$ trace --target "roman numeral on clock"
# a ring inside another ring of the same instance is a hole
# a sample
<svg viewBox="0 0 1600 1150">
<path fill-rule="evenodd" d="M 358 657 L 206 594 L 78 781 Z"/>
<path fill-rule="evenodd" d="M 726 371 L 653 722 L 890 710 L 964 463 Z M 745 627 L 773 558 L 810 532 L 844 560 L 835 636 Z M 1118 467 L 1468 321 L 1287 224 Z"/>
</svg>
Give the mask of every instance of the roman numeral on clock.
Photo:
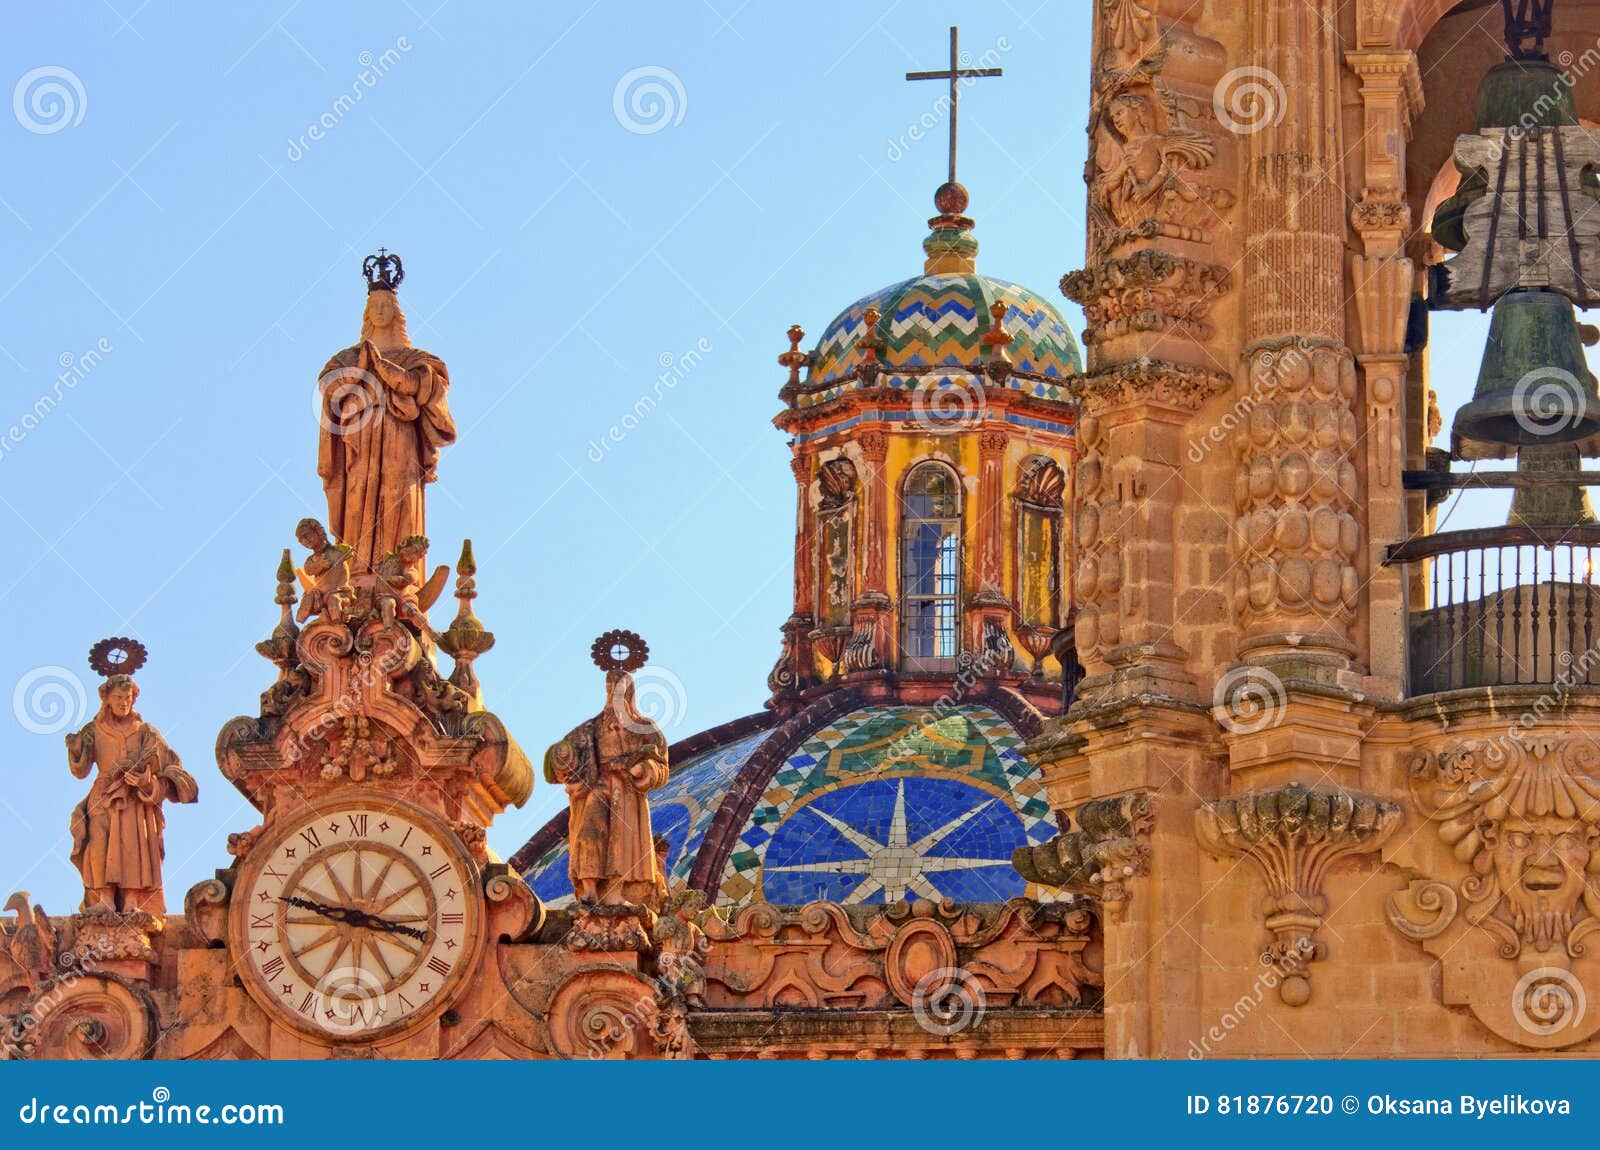
<svg viewBox="0 0 1600 1150">
<path fill-rule="evenodd" d="M 280 957 L 275 957 L 261 967 L 261 973 L 269 981 L 276 978 L 284 968 L 284 960 Z"/>
<path fill-rule="evenodd" d="M 441 923 L 445 925 L 455 925 L 464 923 L 464 913 L 460 912 L 444 913 L 440 917 Z"/>
<path fill-rule="evenodd" d="M 357 815 L 347 815 L 350 833 L 364 837 L 367 835 L 368 816 L 365 812 Z"/>
<path fill-rule="evenodd" d="M 306 995 L 299 1005 L 298 1010 L 302 1015 L 309 1015 L 314 1004 L 315 996 L 315 991 L 308 991 Z"/>
<path fill-rule="evenodd" d="M 250 914 L 250 930 L 269 930 L 272 926 L 272 914 L 264 915 Z"/>
<path fill-rule="evenodd" d="M 429 879 L 436 879 L 448 872 L 450 868 L 447 862 L 429 873 Z"/>
<path fill-rule="evenodd" d="M 272 878 L 281 882 L 286 880 L 287 875 L 270 866 L 265 868 L 264 873 L 265 877 Z"/>
<path fill-rule="evenodd" d="M 320 838 L 315 827 L 308 827 L 300 832 L 302 839 L 313 848 L 317 848 L 321 846 Z"/>
<path fill-rule="evenodd" d="M 451 969 L 451 964 L 436 956 L 428 960 L 427 967 L 434 972 L 442 977 L 448 975 Z"/>
</svg>

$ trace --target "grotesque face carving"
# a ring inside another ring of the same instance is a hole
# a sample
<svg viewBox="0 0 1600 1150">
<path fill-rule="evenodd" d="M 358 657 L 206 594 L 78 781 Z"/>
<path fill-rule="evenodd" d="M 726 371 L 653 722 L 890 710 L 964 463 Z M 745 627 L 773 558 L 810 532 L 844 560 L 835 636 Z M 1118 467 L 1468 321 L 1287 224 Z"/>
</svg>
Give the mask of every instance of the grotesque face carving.
<svg viewBox="0 0 1600 1150">
<path fill-rule="evenodd" d="M 1566 940 L 1572 930 L 1581 900 L 1595 898 L 1590 870 L 1596 837 L 1600 832 L 1594 824 L 1551 815 L 1533 816 L 1509 815 L 1499 823 L 1487 822 L 1480 828 L 1504 902 L 1504 912 L 1519 937 L 1541 953 Z"/>
<path fill-rule="evenodd" d="M 1413 840 L 1421 874 L 1388 900 L 1390 925 L 1444 962 L 1442 993 L 1445 1003 L 1467 1005 L 1479 1021 L 1506 1041 L 1535 1049 L 1560 1049 L 1590 1039 L 1600 1030 L 1600 1012 L 1589 1009 L 1600 970 L 1593 936 L 1600 926 L 1600 749 L 1588 737 L 1522 732 L 1417 755 L 1410 763 L 1410 785 L 1417 812 L 1433 823 L 1439 841 Z"/>
<path fill-rule="evenodd" d="M 1600 778 L 1590 769 L 1600 764 L 1600 751 L 1586 741 L 1563 742 L 1552 738 L 1523 736 L 1490 743 L 1474 743 L 1437 755 L 1425 754 L 1412 764 L 1412 788 L 1419 809 L 1439 825 L 1439 833 L 1458 858 L 1470 863 L 1472 873 L 1458 884 L 1470 923 L 1495 933 L 1507 958 L 1530 948 L 1541 954 L 1564 950 L 1576 955 L 1580 937 L 1600 927 L 1600 858 Z"/>
</svg>

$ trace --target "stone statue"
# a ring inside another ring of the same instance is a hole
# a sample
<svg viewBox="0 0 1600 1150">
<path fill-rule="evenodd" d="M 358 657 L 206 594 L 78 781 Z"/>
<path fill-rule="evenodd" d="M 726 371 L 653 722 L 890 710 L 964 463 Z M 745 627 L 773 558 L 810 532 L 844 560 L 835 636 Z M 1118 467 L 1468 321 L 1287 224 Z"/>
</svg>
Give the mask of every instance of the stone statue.
<svg viewBox="0 0 1600 1150">
<path fill-rule="evenodd" d="M 102 706 L 91 722 L 66 738 L 71 773 L 81 780 L 98 768 L 88 796 L 73 810 L 71 858 L 82 874 L 84 888 L 83 911 L 140 912 L 160 917 L 165 911 L 162 884 L 164 801 L 191 803 L 197 800 L 197 785 L 169 744 L 132 708 L 140 692 L 131 675 L 146 659 L 143 645 L 128 639 L 109 639 L 95 645 L 90 654 L 90 665 L 105 678 L 98 691 Z"/>
<path fill-rule="evenodd" d="M 575 949 L 645 949 L 649 939 L 641 925 L 650 923 L 662 883 L 647 799 L 648 793 L 666 783 L 669 771 L 666 739 L 658 726 L 637 710 L 632 672 L 642 665 L 649 649 L 636 634 L 614 631 L 595 641 L 594 659 L 606 672 L 608 705 L 602 713 L 580 725 L 546 752 L 545 779 L 565 786 L 570 804 L 569 831 L 570 870 L 579 912 L 571 943 Z"/>
<path fill-rule="evenodd" d="M 357 576 L 371 571 L 384 556 L 398 551 L 402 540 L 425 533 L 424 485 L 435 480 L 439 449 L 454 442 L 457 433 L 447 405 L 448 373 L 442 360 L 411 345 L 395 291 L 404 276 L 400 260 L 381 251 L 363 265 L 369 288 L 359 343 L 334 355 L 320 375 L 321 411 L 318 468 L 328 501 L 329 528 L 340 542 L 353 547 L 352 570 Z"/>
</svg>

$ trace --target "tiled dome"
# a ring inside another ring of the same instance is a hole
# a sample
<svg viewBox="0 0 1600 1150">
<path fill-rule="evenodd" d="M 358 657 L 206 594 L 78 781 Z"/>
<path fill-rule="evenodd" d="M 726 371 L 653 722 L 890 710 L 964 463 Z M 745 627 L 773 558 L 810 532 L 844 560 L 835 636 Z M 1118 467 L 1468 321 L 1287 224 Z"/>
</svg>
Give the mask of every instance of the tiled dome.
<svg viewBox="0 0 1600 1150">
<path fill-rule="evenodd" d="M 1020 285 L 973 272 L 926 274 L 891 285 L 854 302 L 828 325 L 815 347 L 806 383 L 808 389 L 840 381 L 859 366 L 864 355 L 857 342 L 866 334 L 865 312 L 874 307 L 880 316 L 875 335 L 883 343 L 877 357 L 885 376 L 894 377 L 905 368 L 949 367 L 967 376 L 979 368 L 987 353 L 981 337 L 994 326 L 990 308 L 996 301 L 1008 304 L 1003 327 L 1014 338 L 1007 348 L 1016 371 L 1059 381 L 1081 371 L 1079 347 L 1059 311 L 1048 300 Z"/>
<path fill-rule="evenodd" d="M 797 905 L 817 899 L 870 905 L 917 899 L 998 902 L 1024 895 L 1048 901 L 1051 892 L 1028 885 L 1010 864 L 1014 848 L 1045 842 L 1057 832 L 1038 771 L 1019 753 L 1023 738 L 1012 722 L 988 705 L 967 702 L 934 715 L 921 706 L 870 704 L 796 730 L 770 729 L 744 734 L 686 758 L 650 800 L 653 830 L 667 838 L 669 880 L 676 886 L 697 871 L 717 904 L 736 906 L 755 901 Z M 517 857 L 535 893 L 550 907 L 564 907 L 572 898 L 565 834 L 553 823 L 528 845 L 540 844 L 537 858 Z M 729 796 L 743 796 L 742 806 L 720 821 L 717 814 Z"/>
</svg>

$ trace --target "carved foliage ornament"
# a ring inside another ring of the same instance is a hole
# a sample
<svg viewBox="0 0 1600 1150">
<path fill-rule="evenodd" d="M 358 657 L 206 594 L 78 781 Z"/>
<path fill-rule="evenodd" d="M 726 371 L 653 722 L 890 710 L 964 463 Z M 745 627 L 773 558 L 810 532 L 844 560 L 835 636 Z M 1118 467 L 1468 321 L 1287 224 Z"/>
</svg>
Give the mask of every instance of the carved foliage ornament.
<svg viewBox="0 0 1600 1150">
<path fill-rule="evenodd" d="M 1064 294 L 1083 306 L 1088 324 L 1083 336 L 1087 343 L 1100 343 L 1127 335 L 1145 333 L 1173 334 L 1204 341 L 1214 334 L 1209 318 L 1213 305 L 1231 287 L 1232 275 L 1226 268 L 1147 247 L 1127 257 L 1107 259 L 1090 268 L 1068 273 L 1059 284 Z"/>
<path fill-rule="evenodd" d="M 1600 1010 L 1589 1010 L 1585 987 L 1600 987 L 1600 974 L 1590 953 L 1600 922 L 1600 750 L 1590 740 L 1538 736 L 1509 737 L 1417 755 L 1408 766 L 1416 808 L 1435 825 L 1443 851 L 1432 852 L 1433 866 L 1451 871 L 1418 879 L 1388 903 L 1390 924 L 1432 953 L 1451 953 L 1454 961 L 1446 963 L 1444 997 L 1448 1004 L 1466 1004 L 1493 1031 L 1520 1045 L 1548 1048 L 1570 1045 L 1600 1030 Z"/>
<path fill-rule="evenodd" d="M 1092 897 L 1114 909 L 1129 899 L 1127 880 L 1149 874 L 1149 836 L 1154 827 L 1153 800 L 1148 793 L 1140 792 L 1083 803 L 1072 815 L 1073 828 L 1040 845 L 1016 849 L 1012 865 L 1028 881 Z"/>
<path fill-rule="evenodd" d="M 1297 783 L 1205 804 L 1197 812 L 1197 834 L 1203 846 L 1216 854 L 1248 856 L 1260 869 L 1269 889 L 1262 909 L 1264 924 L 1272 937 L 1266 957 L 1287 973 L 1279 984 L 1280 997 L 1290 1006 L 1302 1005 L 1310 999 L 1309 962 L 1325 956 L 1326 947 L 1314 938 L 1327 910 L 1323 888 L 1329 867 L 1348 856 L 1377 851 L 1401 823 L 1402 811 L 1398 804 L 1363 795 L 1334 790 L 1310 790 Z"/>
</svg>

